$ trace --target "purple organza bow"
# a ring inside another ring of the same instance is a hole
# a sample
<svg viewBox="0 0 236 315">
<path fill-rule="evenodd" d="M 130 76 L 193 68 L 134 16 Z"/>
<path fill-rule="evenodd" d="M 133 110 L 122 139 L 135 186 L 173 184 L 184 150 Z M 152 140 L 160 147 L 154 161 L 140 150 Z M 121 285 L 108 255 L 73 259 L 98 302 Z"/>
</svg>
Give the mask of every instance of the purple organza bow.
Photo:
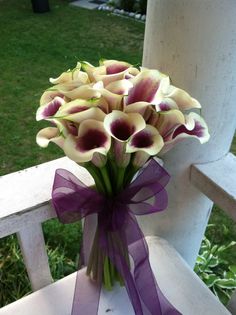
<svg viewBox="0 0 236 315">
<path fill-rule="evenodd" d="M 99 233 L 99 244 L 101 249 L 110 259 L 124 279 L 126 289 L 136 315 L 180 315 L 181 313 L 176 310 L 163 295 L 157 284 L 150 265 L 149 259 L 148 248 L 143 234 L 137 222 L 135 215 L 144 215 L 164 210 L 167 206 L 168 197 L 164 188 L 168 182 L 170 177 L 168 173 L 153 159 L 143 168 L 142 168 L 137 177 L 118 195 L 110 200 L 105 196 L 93 189 L 84 185 L 81 181 L 69 172 L 62 169 L 57 170 L 55 176 L 52 194 L 52 201 L 60 221 L 63 223 L 72 223 L 85 217 L 84 228 L 84 247 L 89 248 L 94 233 L 88 223 L 90 215 L 97 214 L 97 229 Z M 95 283 L 78 271 L 72 311 L 72 315 L 92 315 L 97 314 L 98 310 L 100 294 L 102 282 Z M 118 234 L 120 241 L 127 245 L 129 254 L 132 259 L 133 265 L 131 269 L 121 252 L 119 245 L 114 242 L 110 244 L 109 240 L 113 236 Z"/>
</svg>

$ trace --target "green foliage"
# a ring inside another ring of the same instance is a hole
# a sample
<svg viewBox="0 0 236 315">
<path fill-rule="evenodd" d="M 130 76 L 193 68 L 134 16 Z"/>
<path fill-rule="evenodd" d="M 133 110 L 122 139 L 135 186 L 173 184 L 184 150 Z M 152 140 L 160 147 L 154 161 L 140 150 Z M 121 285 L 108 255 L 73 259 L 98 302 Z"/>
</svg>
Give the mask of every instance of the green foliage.
<svg viewBox="0 0 236 315">
<path fill-rule="evenodd" d="M 125 10 L 126 11 L 133 11 L 134 3 L 135 5 L 135 0 L 120 0 L 120 8 Z"/>
<path fill-rule="evenodd" d="M 82 236 L 81 222 L 70 224 L 64 224 L 60 223 L 57 219 L 53 219 L 48 221 L 43 224 L 43 229 L 45 237 L 45 241 L 50 248 L 57 248 L 58 246 L 64 251 L 65 256 L 75 261 L 77 259 L 77 255 L 80 251 L 80 248 Z"/>
<path fill-rule="evenodd" d="M 117 1 L 110 1 L 109 3 L 115 7 L 121 9 L 122 9 L 129 12 L 135 12 L 143 14 L 146 14 L 147 0 L 119 0 Z"/>
<path fill-rule="evenodd" d="M 147 4 L 147 0 L 139 0 L 139 2 L 140 10 L 142 14 L 146 14 Z"/>
<path fill-rule="evenodd" d="M 232 241 L 226 245 L 218 245 L 214 244 L 206 237 L 204 237 L 194 270 L 198 275 L 213 292 L 220 299 L 222 303 L 226 305 L 232 293 L 236 287 L 236 265 L 229 265 L 228 261 L 225 259 L 224 254 L 226 252 L 231 248 L 235 248 L 236 242 Z M 209 225 L 209 228 L 211 228 L 215 225 Z M 225 225 L 222 229 L 226 230 Z"/>
<path fill-rule="evenodd" d="M 0 240 L 0 307 L 12 302 L 30 293 L 31 290 L 20 250 L 15 236 L 11 236 Z M 53 279 L 57 280 L 75 271 L 76 270 L 76 266 L 74 261 L 68 257 L 66 257 L 63 248 L 58 246 L 54 248 L 47 247 L 47 251 L 49 259 L 49 263 Z"/>
</svg>

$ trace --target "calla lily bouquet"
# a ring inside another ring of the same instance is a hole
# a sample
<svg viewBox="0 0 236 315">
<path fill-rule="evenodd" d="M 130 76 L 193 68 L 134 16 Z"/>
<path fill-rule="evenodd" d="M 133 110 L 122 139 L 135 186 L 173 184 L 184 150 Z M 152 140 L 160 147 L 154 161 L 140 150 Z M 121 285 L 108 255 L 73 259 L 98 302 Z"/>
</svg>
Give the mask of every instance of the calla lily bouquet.
<svg viewBox="0 0 236 315">
<path fill-rule="evenodd" d="M 51 122 L 52 126 L 42 129 L 37 135 L 36 140 L 39 146 L 47 147 L 49 142 L 53 142 L 59 146 L 69 158 L 86 168 L 94 178 L 96 190 L 110 199 L 123 191 L 132 181 L 136 173 L 153 157 L 160 157 L 178 143 L 189 137 L 196 138 L 202 143 L 208 141 L 209 135 L 207 126 L 203 118 L 191 109 L 201 109 L 200 103 L 183 90 L 172 85 L 168 76 L 158 71 L 141 67 L 139 68 L 123 61 L 109 60 L 101 60 L 100 65 L 96 67 L 87 62 L 78 62 L 75 68 L 62 73 L 58 78 L 50 79 L 52 86 L 43 93 L 36 116 L 37 121 L 44 120 Z M 106 254 L 103 258 L 103 282 L 106 288 L 110 289 L 116 280 L 123 282 L 122 276 Z M 97 280 L 98 274 L 96 265 L 98 260 L 99 251 L 97 247 L 93 246 L 87 272 L 93 280 Z M 128 261 L 128 254 L 127 249 L 122 248 L 125 257 Z"/>
</svg>

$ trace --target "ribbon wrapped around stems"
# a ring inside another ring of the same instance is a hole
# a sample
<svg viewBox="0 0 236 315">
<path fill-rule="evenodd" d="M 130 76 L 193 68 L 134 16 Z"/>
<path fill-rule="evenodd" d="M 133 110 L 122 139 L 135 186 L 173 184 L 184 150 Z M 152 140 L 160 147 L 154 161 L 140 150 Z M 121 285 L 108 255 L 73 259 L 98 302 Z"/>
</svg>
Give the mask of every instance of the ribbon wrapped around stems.
<svg viewBox="0 0 236 315">
<path fill-rule="evenodd" d="M 165 297 L 158 286 L 150 265 L 147 245 L 143 234 L 134 215 L 144 215 L 153 213 L 164 210 L 167 206 L 167 193 L 165 187 L 169 180 L 170 175 L 152 158 L 147 165 L 141 169 L 137 176 L 122 192 L 110 199 L 106 196 L 101 194 L 92 188 L 86 186 L 81 181 L 68 171 L 61 169 L 56 170 L 52 194 L 52 201 L 59 219 L 63 223 L 72 223 L 85 217 L 83 236 L 85 240 L 91 239 L 91 229 L 88 225 L 87 219 L 93 214 L 97 214 L 97 227 L 96 231 L 98 239 L 99 248 L 110 260 L 114 265 L 124 280 L 125 286 L 136 315 L 180 315 L 181 313 L 175 309 Z M 98 313 L 99 300 L 102 283 L 101 279 L 96 283 L 78 272 L 72 310 L 72 315 L 94 315 Z M 125 245 L 128 250 L 129 256 L 131 259 L 131 267 L 122 250 Z M 98 273 L 102 273 L 102 263 L 98 261 Z M 92 244 L 84 244 L 87 249 Z"/>
</svg>

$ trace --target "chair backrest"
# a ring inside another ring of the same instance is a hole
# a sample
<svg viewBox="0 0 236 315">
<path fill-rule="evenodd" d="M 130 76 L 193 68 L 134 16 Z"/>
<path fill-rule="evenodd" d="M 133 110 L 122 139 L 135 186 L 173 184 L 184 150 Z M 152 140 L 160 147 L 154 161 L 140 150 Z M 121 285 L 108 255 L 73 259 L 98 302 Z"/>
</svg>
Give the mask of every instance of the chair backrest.
<svg viewBox="0 0 236 315">
<path fill-rule="evenodd" d="M 46 252 L 44 238 L 41 225 L 43 222 L 56 216 L 56 215 L 50 204 L 52 186 L 55 170 L 58 168 L 65 168 L 76 174 L 83 181 L 90 186 L 93 182 L 91 177 L 84 169 L 65 157 L 17 172 L 0 177 L 0 189 L 1 193 L 0 200 L 0 238 L 16 233 L 17 235 L 32 288 L 35 291 L 51 283 L 52 279 L 48 263 L 48 258 Z"/>
</svg>

